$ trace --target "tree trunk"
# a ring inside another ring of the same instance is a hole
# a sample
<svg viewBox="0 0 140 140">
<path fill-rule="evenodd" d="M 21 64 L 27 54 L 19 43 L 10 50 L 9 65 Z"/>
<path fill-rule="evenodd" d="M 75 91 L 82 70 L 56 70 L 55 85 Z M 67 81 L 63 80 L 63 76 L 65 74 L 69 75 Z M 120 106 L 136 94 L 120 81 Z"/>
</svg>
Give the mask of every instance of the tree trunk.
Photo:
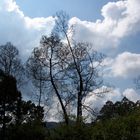
<svg viewBox="0 0 140 140">
<path fill-rule="evenodd" d="M 69 120 L 66 109 L 63 103 L 59 93 L 55 84 L 52 74 L 52 63 L 50 58 L 50 74 L 51 82 L 57 96 L 61 106 L 63 112 L 66 125 L 70 124 L 69 123 Z"/>
<path fill-rule="evenodd" d="M 81 124 L 82 120 L 82 97 L 81 92 L 78 93 L 77 106 L 77 124 Z"/>
<path fill-rule="evenodd" d="M 77 106 L 77 124 L 81 124 L 82 122 L 82 97 L 83 87 L 83 83 L 81 74 L 79 72 L 78 70 L 78 72 L 80 80 L 80 89 L 78 93 Z"/>
<path fill-rule="evenodd" d="M 72 49 L 71 44 L 68 37 L 66 32 L 64 30 L 64 33 L 66 37 L 68 44 L 69 47 L 73 58 L 74 64 L 76 68 L 76 70 L 80 80 L 80 91 L 78 92 L 77 107 L 77 118 L 76 123 L 79 124 L 80 123 L 81 125 L 82 119 L 82 98 L 83 86 L 83 82 L 79 67 L 78 66 L 76 62 L 74 54 Z"/>
<path fill-rule="evenodd" d="M 40 106 L 41 102 L 42 90 L 42 80 L 40 79 L 39 83 L 40 81 L 39 86 L 39 99 L 38 106 Z"/>
</svg>

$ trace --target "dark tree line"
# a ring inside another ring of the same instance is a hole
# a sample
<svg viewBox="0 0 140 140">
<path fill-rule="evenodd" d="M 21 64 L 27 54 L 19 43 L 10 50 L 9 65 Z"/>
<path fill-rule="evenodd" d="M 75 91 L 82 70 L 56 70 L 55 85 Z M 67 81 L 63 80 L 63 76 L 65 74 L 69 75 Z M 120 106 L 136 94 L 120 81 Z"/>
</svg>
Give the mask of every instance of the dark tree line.
<svg viewBox="0 0 140 140">
<path fill-rule="evenodd" d="M 37 121 L 42 122 L 43 118 L 43 112 L 44 112 L 42 107 L 36 105 L 30 101 L 26 101 L 22 100 L 22 97 L 20 92 L 18 91 L 17 86 L 16 80 L 13 76 L 5 74 L 1 69 L 0 72 L 0 137 L 2 140 L 6 140 L 15 139 L 10 135 L 11 138 L 9 138 L 9 134 L 15 126 L 19 127 L 23 125 L 32 123 L 35 121 Z"/>
<path fill-rule="evenodd" d="M 139 100 L 135 103 L 129 100 L 125 97 L 120 101 L 118 101 L 114 103 L 111 101 L 107 101 L 105 105 L 104 105 L 100 111 L 100 115 L 97 118 L 97 120 L 104 120 L 116 118 L 122 116 L 126 116 L 130 114 L 135 110 L 137 110 L 140 106 L 140 102 Z"/>
<path fill-rule="evenodd" d="M 61 125 L 53 130 L 52 129 L 49 138 L 51 140 L 77 140 L 125 140 L 139 140 L 140 138 L 140 103 L 139 101 L 135 102 L 132 102 L 125 97 L 120 101 L 118 101 L 114 103 L 111 101 L 107 101 L 105 105 L 101 108 L 100 114 L 94 122 L 90 124 L 82 124 L 81 126 L 73 125 L 68 126 L 62 125 Z"/>
</svg>

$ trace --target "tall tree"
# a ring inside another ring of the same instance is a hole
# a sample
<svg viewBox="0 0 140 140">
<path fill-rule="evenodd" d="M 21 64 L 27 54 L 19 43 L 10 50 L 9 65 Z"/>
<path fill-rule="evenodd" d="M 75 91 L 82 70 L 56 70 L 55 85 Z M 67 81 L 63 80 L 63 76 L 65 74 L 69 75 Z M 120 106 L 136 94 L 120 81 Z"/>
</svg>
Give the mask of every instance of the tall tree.
<svg viewBox="0 0 140 140">
<path fill-rule="evenodd" d="M 42 122 L 43 120 L 44 112 L 43 107 L 35 105 L 32 101 L 17 100 L 16 105 L 15 103 L 15 107 L 13 113 L 13 114 L 15 118 L 15 124 L 20 125 L 24 123 L 30 123 L 37 120 L 38 121 Z"/>
<path fill-rule="evenodd" d="M 0 137 L 2 140 L 9 139 L 8 133 L 13 126 L 14 129 L 14 126 L 19 128 L 23 126 L 25 125 L 23 124 L 30 124 L 36 121 L 40 122 L 41 123 L 43 119 L 44 113 L 43 107 L 37 106 L 33 103 L 30 101 L 23 101 L 22 98 L 21 94 L 18 90 L 16 84 L 16 80 L 13 76 L 7 75 L 1 70 L 0 71 L 0 127 Z"/>
<path fill-rule="evenodd" d="M 62 93 L 63 93 L 62 89 L 63 89 L 62 83 L 64 79 L 64 67 L 63 69 L 64 64 L 65 56 L 64 56 L 60 57 L 59 52 L 60 50 L 64 50 L 62 49 L 66 47 L 63 45 L 58 37 L 58 36 L 53 35 L 49 36 L 51 37 L 43 36 L 41 40 L 40 57 L 43 64 L 48 74 L 47 79 L 49 83 L 50 81 L 52 88 L 54 92 L 58 99 L 62 109 L 64 117 L 65 122 L 68 126 L 69 121 L 67 111 L 64 104 L 63 100 L 63 96 L 64 97 Z M 63 57 L 63 61 L 62 62 L 62 57 Z"/>
<path fill-rule="evenodd" d="M 118 102 L 114 103 L 111 101 L 107 101 L 105 105 L 104 105 L 100 111 L 100 114 L 97 118 L 97 120 L 106 120 L 112 118 L 117 118 L 119 116 L 125 116 L 131 113 L 136 109 L 138 104 L 133 102 L 129 100 L 125 97 L 120 101 L 116 101 Z"/>
<path fill-rule="evenodd" d="M 40 48 L 37 49 L 38 60 L 41 62 L 41 68 L 43 65 L 44 69 L 47 74 L 48 75 L 43 77 L 47 77 L 47 81 L 50 83 L 53 90 L 58 99 L 62 109 L 65 121 L 67 125 L 69 120 L 68 111 L 68 105 L 72 102 L 76 102 L 77 112 L 77 122 L 78 124 L 82 122 L 82 113 L 84 101 L 90 92 L 95 90 L 101 87 L 103 82 L 100 74 L 100 65 L 104 57 L 102 54 L 97 52 L 93 50 L 91 45 L 88 43 L 78 43 L 75 41 L 71 41 L 68 34 L 68 21 L 67 17 L 69 17 L 63 12 L 57 14 L 56 23 L 56 25 L 50 37 L 44 36 L 42 38 L 40 42 Z"/>
<path fill-rule="evenodd" d="M 61 11 L 56 14 L 56 25 L 54 29 L 54 34 L 57 34 L 61 38 L 67 41 L 67 49 L 69 53 L 67 63 L 68 61 L 68 65 L 66 69 L 67 76 L 68 76 L 70 80 L 72 85 L 74 85 L 73 90 L 74 88 L 75 96 L 77 99 L 77 121 L 78 123 L 81 122 L 82 116 L 82 109 L 84 98 L 87 97 L 88 93 L 91 91 L 93 91 L 98 88 L 102 86 L 102 80 L 99 73 L 99 67 L 104 57 L 103 55 L 98 53 L 92 49 L 93 50 L 88 49 L 92 47 L 87 43 L 78 43 L 70 38 L 68 34 L 73 32 L 73 26 L 72 26 L 68 28 L 68 16 L 65 12 Z M 98 65 L 93 65 L 96 63 Z"/>
<path fill-rule="evenodd" d="M 0 74 L 0 123 L 2 126 L 2 136 L 3 140 L 5 138 L 6 124 L 10 123 L 12 120 L 12 113 L 14 110 L 15 103 L 21 96 L 20 92 L 18 92 L 16 85 L 16 81 L 14 77 L 13 76 L 5 75 L 1 69 Z"/>
</svg>

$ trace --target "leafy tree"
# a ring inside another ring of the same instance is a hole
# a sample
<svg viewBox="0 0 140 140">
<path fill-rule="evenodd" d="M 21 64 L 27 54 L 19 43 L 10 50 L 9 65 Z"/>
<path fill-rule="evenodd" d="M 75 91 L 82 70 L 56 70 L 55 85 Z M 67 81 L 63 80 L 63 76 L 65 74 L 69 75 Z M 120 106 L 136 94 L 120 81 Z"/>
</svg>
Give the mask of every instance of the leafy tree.
<svg viewBox="0 0 140 140">
<path fill-rule="evenodd" d="M 115 109 L 113 110 L 115 110 L 117 115 L 120 116 L 127 115 L 127 114 L 132 112 L 133 111 L 135 107 L 135 103 L 129 100 L 125 97 L 120 101 L 122 102 L 116 102 L 114 105 Z"/>
<path fill-rule="evenodd" d="M 99 140 L 97 139 L 104 140 L 121 140 L 125 140 L 123 139 L 130 140 L 139 140 L 140 136 L 140 120 L 139 113 L 140 110 L 134 110 L 134 111 L 127 115 L 123 116 L 116 117 L 112 119 L 111 117 L 110 119 L 96 122 L 92 128 L 91 132 L 92 138 L 94 140 Z"/>
<path fill-rule="evenodd" d="M 13 112 L 13 113 L 15 117 L 16 123 L 18 124 L 29 123 L 34 121 L 37 120 L 41 122 L 42 122 L 44 114 L 44 112 L 43 107 L 39 106 L 37 106 L 33 103 L 30 101 L 25 101 L 21 100 L 17 102 L 17 105 L 14 111 Z"/>
<path fill-rule="evenodd" d="M 139 118 L 140 112 L 140 106 L 137 105 L 140 103 L 134 103 L 130 101 L 125 97 L 122 100 L 122 101 L 114 103 L 114 104 L 110 101 L 107 102 L 103 107 L 101 110 L 102 114 L 102 116 L 99 116 L 99 120 L 95 122 L 91 131 L 92 131 L 92 139 L 96 140 L 101 139 L 108 140 L 112 140 L 124 139 L 129 140 L 133 139 L 135 140 L 139 140 L 140 136 L 140 116 Z"/>
<path fill-rule="evenodd" d="M 125 97 L 120 101 L 117 101 L 117 102 L 113 104 L 113 102 L 109 101 L 107 101 L 105 105 L 104 105 L 100 111 L 100 114 L 97 118 L 97 120 L 106 120 L 111 118 L 115 118 L 120 116 L 124 116 L 129 114 L 135 110 L 139 104 L 137 103 L 139 102 L 135 103 L 129 100 Z"/>
<path fill-rule="evenodd" d="M 12 77 L 14 76 L 9 76 L 4 74 L 2 70 L 0 72 L 0 123 L 2 126 L 2 135 L 3 139 L 5 137 L 5 133 L 7 125 L 14 120 L 11 119 L 13 119 L 12 116 L 12 112 L 14 111 L 15 103 L 21 96 L 20 92 L 18 91 L 16 86 L 16 82 L 15 78 Z"/>
<path fill-rule="evenodd" d="M 34 121 L 30 123 L 25 123 L 21 125 L 16 125 L 9 127 L 8 136 L 7 135 L 8 139 L 9 140 L 20 140 L 18 139 L 23 140 L 45 140 L 46 134 L 47 136 L 47 131 L 45 127 L 43 127 L 41 123 L 38 121 Z"/>
<path fill-rule="evenodd" d="M 100 111 L 100 115 L 97 117 L 97 121 L 99 119 L 100 120 L 101 119 L 105 120 L 103 119 L 113 118 L 115 114 L 114 113 L 114 105 L 112 101 L 107 101 L 105 105 L 104 105 Z"/>
<path fill-rule="evenodd" d="M 21 95 L 21 94 L 18 90 L 16 84 L 16 79 L 12 76 L 6 75 L 1 69 L 0 72 L 0 126 L 1 124 L 0 132 L 1 138 L 4 140 L 8 137 L 8 132 L 9 128 L 11 128 L 16 125 L 17 127 L 21 125 L 27 124 L 27 123 L 31 124 L 35 121 L 37 121 L 41 123 L 43 120 L 44 112 L 43 107 L 40 106 L 36 106 L 35 104 L 30 101 L 23 101 Z"/>
</svg>

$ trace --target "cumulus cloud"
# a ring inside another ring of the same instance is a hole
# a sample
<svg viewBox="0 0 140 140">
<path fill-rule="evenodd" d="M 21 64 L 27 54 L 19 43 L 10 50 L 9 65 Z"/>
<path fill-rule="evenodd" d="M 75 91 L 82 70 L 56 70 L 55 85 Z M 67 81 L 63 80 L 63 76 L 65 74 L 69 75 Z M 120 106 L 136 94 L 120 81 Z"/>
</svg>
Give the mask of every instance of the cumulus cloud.
<svg viewBox="0 0 140 140">
<path fill-rule="evenodd" d="M 119 89 L 111 89 L 113 90 L 107 93 L 103 94 L 103 96 L 98 96 L 93 92 L 92 91 L 86 99 L 85 102 L 86 106 L 87 105 L 94 109 L 96 108 L 101 109 L 102 106 L 109 100 L 114 102 L 118 101 L 122 99 L 122 95 Z"/>
<path fill-rule="evenodd" d="M 110 76 L 110 75 L 116 77 L 121 77 L 125 78 L 132 77 L 130 78 L 138 76 L 140 73 L 140 54 L 132 53 L 128 52 L 124 52 L 120 54 L 115 58 L 114 59 L 112 58 L 107 58 L 103 61 L 103 65 L 105 65 L 108 67 L 105 70 L 105 75 Z"/>
<path fill-rule="evenodd" d="M 140 94 L 137 93 L 134 89 L 130 88 L 126 89 L 125 89 L 123 93 L 123 96 L 127 97 L 128 99 L 135 102 L 139 100 L 140 100 Z"/>
<path fill-rule="evenodd" d="M 70 24 L 74 24 L 75 25 L 75 29 L 76 31 L 73 36 L 76 40 L 81 41 L 85 41 L 93 43 L 94 47 L 97 49 L 101 49 L 107 47 L 117 47 L 121 39 L 125 37 L 133 34 L 140 31 L 140 1 L 138 0 L 127 0 L 121 1 L 122 0 L 115 2 L 110 2 L 103 6 L 101 13 L 103 17 L 103 20 L 98 20 L 95 22 L 86 21 L 82 21 L 79 19 L 75 17 L 70 20 Z"/>
<path fill-rule="evenodd" d="M 98 96 L 96 96 L 92 91 L 86 99 L 85 102 L 86 105 L 89 106 L 94 109 L 97 108 L 98 108 L 99 111 L 103 105 L 108 101 L 111 101 L 115 103 L 117 101 L 121 101 L 123 97 L 125 97 L 134 102 L 138 101 L 139 99 L 140 101 L 140 94 L 139 94 L 132 88 L 125 89 L 122 93 L 120 90 L 121 89 L 115 88 L 117 89 L 113 89 L 111 92 L 104 94 L 104 96 L 102 98 Z"/>
<path fill-rule="evenodd" d="M 76 17 L 71 18 L 69 22 L 69 26 L 70 25 L 74 24 L 75 30 L 73 37 L 78 41 L 83 41 L 93 43 L 95 49 L 100 49 L 108 47 L 117 47 L 121 39 L 124 37 L 140 31 L 140 1 L 138 0 L 123 0 L 125 1 L 119 0 L 121 1 L 114 2 L 110 2 L 103 6 L 101 10 L 101 14 L 103 17 L 102 21 L 100 19 L 94 22 L 86 21 L 82 21 Z M 54 18 L 50 16 L 51 17 L 44 18 L 46 17 L 41 17 L 31 18 L 25 15 L 24 14 L 16 3 L 15 0 L 0 0 L 0 36 L 1 36 L 0 40 L 0 44 L 4 44 L 8 41 L 10 41 L 20 49 L 20 54 L 21 52 L 22 57 L 26 58 L 34 47 L 38 46 L 41 35 L 50 33 L 55 23 L 54 22 Z"/>
<path fill-rule="evenodd" d="M 123 97 L 125 97 L 134 102 L 138 101 L 139 99 L 140 101 L 140 94 L 139 94 L 132 88 L 125 89 L 125 90 L 121 92 L 119 88 L 115 88 L 117 89 L 112 89 L 110 92 L 102 94 L 104 95 L 102 96 L 98 96 L 94 93 L 96 92 L 91 92 L 86 98 L 84 102 L 84 105 L 88 106 L 98 112 L 103 106 L 107 101 L 112 101 L 114 103 L 117 101 L 121 101 Z M 62 117 L 60 112 L 58 112 L 58 110 L 61 111 L 61 108 L 59 103 L 58 102 L 57 97 L 56 99 L 54 96 L 53 101 L 52 107 L 53 106 L 47 115 L 47 118 L 46 119 L 50 121 L 59 121 Z M 88 122 L 89 120 L 90 122 L 90 118 L 94 116 L 90 116 L 90 114 L 87 110 L 83 110 L 83 115 L 86 116 Z M 72 112 L 70 113 L 75 114 L 76 114 L 76 108 L 75 106 L 71 106 L 71 110 Z M 102 89 L 97 89 L 100 90 Z"/>
<path fill-rule="evenodd" d="M 94 109 L 94 110 L 97 114 L 103 106 L 107 101 L 112 101 L 114 104 L 116 101 L 120 101 L 124 98 L 122 97 L 125 97 L 134 102 L 138 101 L 139 99 L 140 101 L 140 94 L 139 94 L 132 88 L 125 89 L 122 93 L 120 90 L 121 89 L 115 88 L 117 89 L 112 89 L 112 91 L 104 94 L 102 98 L 98 96 L 95 95 L 94 92 L 91 92 L 88 97 L 87 97 L 85 101 L 85 105 L 90 107 L 90 108 Z M 84 115 L 85 116 L 86 116 L 88 122 L 92 121 L 91 120 L 91 118 L 95 117 L 91 115 L 93 114 L 91 114 L 86 110 L 85 109 L 83 113 Z"/>
<path fill-rule="evenodd" d="M 49 34 L 55 23 L 54 22 L 54 18 L 52 17 L 43 18 L 45 17 L 33 18 L 31 18 L 27 16 L 25 16 L 23 12 L 20 9 L 14 0 L 0 0 L 0 44 L 4 44 L 8 41 L 12 42 L 13 44 L 17 46 L 21 53 L 22 57 L 26 58 L 34 47 L 38 46 L 39 42 L 40 39 L 43 34 Z"/>
<path fill-rule="evenodd" d="M 125 18 L 125 12 L 127 9 L 126 1 L 119 1 L 117 2 L 110 2 L 103 7 L 101 11 L 102 11 L 102 16 L 106 19 L 115 20 L 115 21 L 123 18 L 124 16 Z"/>
</svg>

